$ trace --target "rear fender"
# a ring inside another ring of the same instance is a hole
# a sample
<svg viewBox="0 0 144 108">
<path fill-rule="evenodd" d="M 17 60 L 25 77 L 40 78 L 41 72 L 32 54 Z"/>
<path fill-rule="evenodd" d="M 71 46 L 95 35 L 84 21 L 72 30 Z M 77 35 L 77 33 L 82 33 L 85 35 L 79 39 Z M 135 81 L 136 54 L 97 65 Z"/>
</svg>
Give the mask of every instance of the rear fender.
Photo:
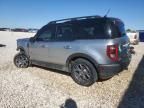
<svg viewBox="0 0 144 108">
<path fill-rule="evenodd" d="M 71 62 L 79 58 L 82 58 L 87 60 L 93 64 L 96 69 L 98 68 L 98 64 L 97 61 L 96 61 L 90 56 L 86 54 L 81 53 L 78 53 L 74 54 L 68 57 L 67 61 L 66 62 L 66 67 L 70 67 L 68 66 L 72 63 Z M 70 70 L 69 69 L 69 71 L 70 71 Z"/>
</svg>

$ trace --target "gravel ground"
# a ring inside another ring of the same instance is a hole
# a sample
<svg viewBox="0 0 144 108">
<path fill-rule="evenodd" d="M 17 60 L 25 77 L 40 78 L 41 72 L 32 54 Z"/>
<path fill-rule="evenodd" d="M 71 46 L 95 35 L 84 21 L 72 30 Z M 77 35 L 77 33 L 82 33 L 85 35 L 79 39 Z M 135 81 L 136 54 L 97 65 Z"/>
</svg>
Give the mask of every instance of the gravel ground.
<svg viewBox="0 0 144 108">
<path fill-rule="evenodd" d="M 97 82 L 90 87 L 83 87 L 76 84 L 68 75 L 62 74 L 56 71 L 52 71 L 47 69 L 43 69 L 38 67 L 30 67 L 26 69 L 19 69 L 14 66 L 13 61 L 13 57 L 17 52 L 15 51 L 16 47 L 16 38 L 30 37 L 34 35 L 30 33 L 22 33 L 4 32 L 0 32 L 0 44 L 4 44 L 8 46 L 0 48 L 0 108 L 60 108 L 61 105 L 65 103 L 67 99 L 72 99 L 75 106 L 74 108 L 118 108 L 116 107 L 123 108 L 140 108 L 144 107 L 144 91 L 144 76 L 144 53 L 143 49 L 144 47 L 144 43 L 140 43 L 139 45 L 135 46 L 136 54 L 133 56 L 131 64 L 129 65 L 129 69 L 122 72 L 117 75 L 106 81 L 101 82 Z M 66 105 L 71 103 L 71 101 L 67 101 Z"/>
</svg>

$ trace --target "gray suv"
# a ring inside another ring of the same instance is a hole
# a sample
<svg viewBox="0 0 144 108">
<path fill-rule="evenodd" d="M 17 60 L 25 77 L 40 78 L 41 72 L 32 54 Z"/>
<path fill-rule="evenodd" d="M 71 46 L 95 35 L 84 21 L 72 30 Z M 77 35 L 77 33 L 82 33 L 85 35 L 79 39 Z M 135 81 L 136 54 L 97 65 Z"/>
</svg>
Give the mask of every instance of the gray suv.
<svg viewBox="0 0 144 108">
<path fill-rule="evenodd" d="M 85 17 L 80 17 L 58 20 L 50 22 L 39 30 L 35 36 L 31 38 L 19 39 L 17 41 L 17 49 L 19 52 L 14 58 L 14 63 L 17 67 L 22 68 L 26 68 L 32 64 L 53 69 L 61 70 L 70 73 L 74 81 L 79 84 L 85 86 L 90 86 L 99 79 L 106 79 L 110 78 L 114 75 L 123 70 L 127 68 L 131 60 L 131 54 L 130 50 L 129 41 L 124 28 L 124 23 L 120 19 L 108 17 L 92 16 L 83 16 Z"/>
</svg>

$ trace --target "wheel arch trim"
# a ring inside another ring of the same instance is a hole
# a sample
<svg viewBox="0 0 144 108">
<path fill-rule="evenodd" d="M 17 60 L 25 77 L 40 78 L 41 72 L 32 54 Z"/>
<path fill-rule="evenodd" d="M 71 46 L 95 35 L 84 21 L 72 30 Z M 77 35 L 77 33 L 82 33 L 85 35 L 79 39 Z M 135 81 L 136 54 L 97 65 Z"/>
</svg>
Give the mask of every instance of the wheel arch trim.
<svg viewBox="0 0 144 108">
<path fill-rule="evenodd" d="M 16 50 L 22 52 L 20 51 L 24 51 L 21 53 L 24 53 L 26 56 L 30 58 L 29 54 L 28 53 L 23 47 L 19 46 L 19 48 L 18 46 Z"/>
<path fill-rule="evenodd" d="M 18 46 L 16 50 L 18 51 L 23 50 L 25 53 L 25 49 L 23 47 L 19 46 L 19 48 Z"/>
<path fill-rule="evenodd" d="M 68 67 L 70 62 L 73 60 L 78 59 L 76 58 L 81 58 L 85 59 L 89 61 L 93 64 L 95 68 L 98 68 L 98 64 L 96 60 L 92 57 L 86 54 L 81 53 L 78 53 L 70 55 L 66 61 L 66 66 Z"/>
</svg>

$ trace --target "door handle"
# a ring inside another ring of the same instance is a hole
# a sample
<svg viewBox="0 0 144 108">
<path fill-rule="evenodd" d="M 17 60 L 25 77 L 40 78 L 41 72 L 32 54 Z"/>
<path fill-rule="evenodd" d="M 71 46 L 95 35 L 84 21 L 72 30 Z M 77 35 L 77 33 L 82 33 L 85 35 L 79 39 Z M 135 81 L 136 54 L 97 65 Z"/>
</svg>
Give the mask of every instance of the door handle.
<svg viewBox="0 0 144 108">
<path fill-rule="evenodd" d="M 65 49 L 71 49 L 72 47 L 68 45 L 64 46 Z"/>
</svg>

